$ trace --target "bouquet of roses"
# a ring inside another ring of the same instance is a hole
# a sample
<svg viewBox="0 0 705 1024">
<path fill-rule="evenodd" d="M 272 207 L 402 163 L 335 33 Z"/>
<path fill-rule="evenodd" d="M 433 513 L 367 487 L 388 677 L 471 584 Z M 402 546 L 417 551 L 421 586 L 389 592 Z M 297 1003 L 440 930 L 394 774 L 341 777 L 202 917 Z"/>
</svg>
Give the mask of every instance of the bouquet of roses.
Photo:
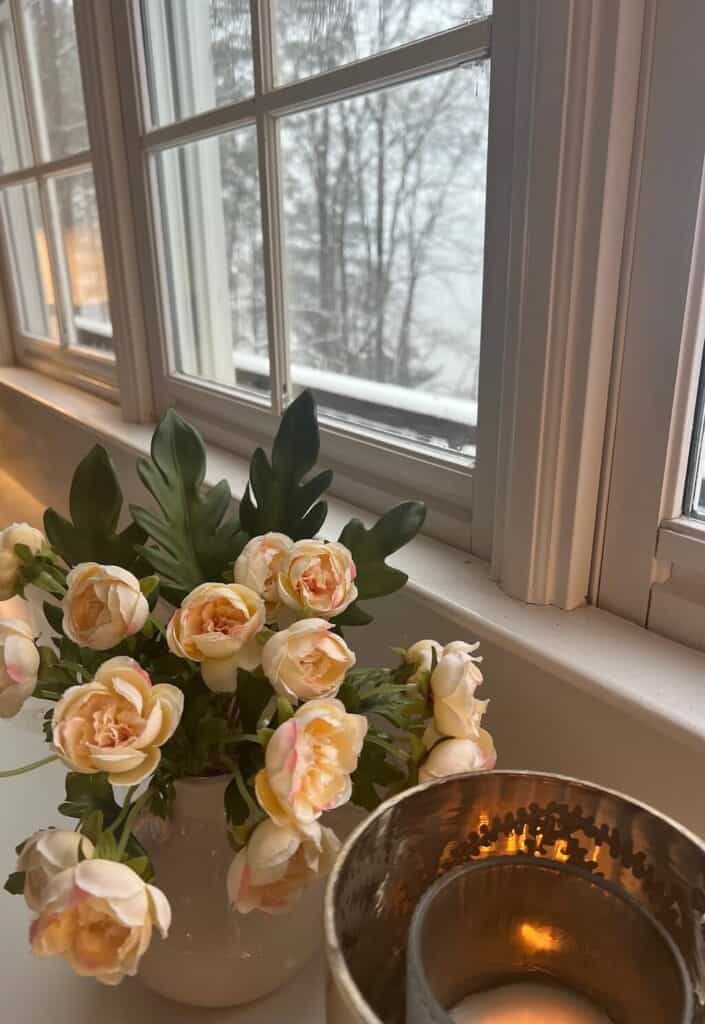
<svg viewBox="0 0 705 1024">
<path fill-rule="evenodd" d="M 206 454 L 200 434 L 170 410 L 154 432 L 150 458 L 138 461 L 139 476 L 154 500 L 151 508 L 131 507 L 131 523 L 118 532 L 123 498 L 111 461 L 103 447 L 94 447 L 75 471 L 70 493 L 70 521 L 49 508 L 42 533 L 24 523 L 0 531 L 0 601 L 35 587 L 50 595 L 43 612 L 54 636 L 39 646 L 25 620 L 0 618 L 0 718 L 15 715 L 29 695 L 50 702 L 43 728 L 52 752 L 45 760 L 0 774 L 10 776 L 59 758 L 68 768 L 62 814 L 76 820 L 75 830 L 43 829 L 19 844 L 17 866 L 4 887 L 24 897 L 34 916 L 29 937 L 35 954 L 64 957 L 77 972 L 113 985 L 134 972 L 156 929 L 165 937 L 172 917 L 167 896 L 153 884 L 153 870 L 136 826 L 153 816 L 169 817 L 178 778 L 228 774 L 222 819 L 234 851 L 226 892 L 235 913 L 285 911 L 312 879 L 326 875 L 340 844 L 321 816 L 349 801 L 367 810 L 404 787 L 452 773 L 494 766 L 493 740 L 480 724 L 487 703 L 474 698 L 482 678 L 474 645 L 423 640 L 402 651 L 394 668 L 361 668 L 343 633 L 372 620 L 362 603 L 399 591 L 408 577 L 387 564 L 386 557 L 413 538 L 423 524 L 424 506 L 410 501 L 390 510 L 369 529 L 353 518 L 335 543 L 316 539 L 328 513 L 323 494 L 333 478 L 329 470 L 310 475 L 318 457 L 319 437 L 313 399 L 306 391 L 285 412 L 269 460 L 261 448 L 252 456 L 249 483 L 235 519 L 228 483 L 205 487 Z"/>
</svg>

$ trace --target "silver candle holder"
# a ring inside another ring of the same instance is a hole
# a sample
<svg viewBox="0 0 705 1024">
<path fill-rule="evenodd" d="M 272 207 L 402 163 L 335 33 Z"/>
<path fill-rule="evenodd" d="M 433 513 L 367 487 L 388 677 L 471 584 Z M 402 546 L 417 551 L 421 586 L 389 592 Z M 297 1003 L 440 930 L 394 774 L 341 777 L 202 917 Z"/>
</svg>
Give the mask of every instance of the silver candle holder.
<svg viewBox="0 0 705 1024">
<path fill-rule="evenodd" d="M 466 997 L 512 981 L 534 981 L 538 976 L 584 997 L 616 1024 L 705 1024 L 705 844 L 673 821 L 618 793 L 560 776 L 498 771 L 450 778 L 403 793 L 384 804 L 350 837 L 328 883 L 325 921 L 329 975 L 328 1024 L 446 1024 L 452 1008 Z"/>
</svg>

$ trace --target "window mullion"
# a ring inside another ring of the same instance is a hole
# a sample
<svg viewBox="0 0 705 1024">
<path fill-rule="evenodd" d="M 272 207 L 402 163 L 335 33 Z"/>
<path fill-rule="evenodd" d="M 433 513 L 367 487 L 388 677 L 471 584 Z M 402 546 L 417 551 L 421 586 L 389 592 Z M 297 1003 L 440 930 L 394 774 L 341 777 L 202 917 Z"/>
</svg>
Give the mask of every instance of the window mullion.
<svg viewBox="0 0 705 1024">
<path fill-rule="evenodd" d="M 273 410 L 278 416 L 282 413 L 291 396 L 291 386 L 287 338 L 283 251 L 281 221 L 280 157 L 277 123 L 273 116 L 264 111 L 261 100 L 273 87 L 273 50 L 271 8 L 269 1 L 251 0 L 251 8 L 258 158 L 261 205 L 264 281 L 266 302 L 272 401 Z"/>
</svg>

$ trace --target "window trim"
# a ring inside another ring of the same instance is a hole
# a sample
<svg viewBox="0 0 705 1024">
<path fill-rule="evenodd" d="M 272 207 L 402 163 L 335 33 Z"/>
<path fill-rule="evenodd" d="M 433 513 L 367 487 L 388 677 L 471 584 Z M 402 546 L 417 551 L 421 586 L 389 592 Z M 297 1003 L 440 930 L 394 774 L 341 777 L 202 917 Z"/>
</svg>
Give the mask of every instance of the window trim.
<svg viewBox="0 0 705 1024">
<path fill-rule="evenodd" d="M 545 1 L 513 8 L 519 38 L 515 94 L 515 175 L 510 194 L 505 302 L 501 310 L 493 311 L 499 327 L 492 376 L 499 380 L 500 412 L 496 429 L 487 435 L 481 409 L 480 465 L 486 437 L 497 449 L 497 476 L 491 480 L 494 504 L 482 513 L 482 554 L 491 554 L 493 574 L 507 593 L 526 602 L 574 608 L 584 604 L 589 587 L 617 309 L 619 272 L 625 227 L 630 163 L 641 60 L 643 3 L 567 0 Z M 492 402 L 491 388 L 483 392 L 481 379 L 480 402 Z M 483 501 L 488 502 L 488 481 L 484 480 Z"/>
<path fill-rule="evenodd" d="M 607 446 L 604 526 L 598 540 L 599 572 L 594 593 L 599 606 L 637 623 L 701 647 L 702 608 L 692 620 L 699 620 L 698 631 L 678 629 L 668 604 L 681 598 L 677 573 L 697 568 L 701 560 L 700 524 L 681 516 L 705 327 L 705 129 L 699 103 L 705 89 L 705 69 L 694 41 L 705 33 L 705 9 L 699 4 L 655 3 L 652 16 L 653 45 L 649 61 L 644 143 L 632 192 L 634 224 L 625 259 L 613 398 L 613 428 Z M 704 602 L 689 586 L 687 601 Z M 659 367 L 659 372 L 644 376 L 641 366 Z"/>
</svg>

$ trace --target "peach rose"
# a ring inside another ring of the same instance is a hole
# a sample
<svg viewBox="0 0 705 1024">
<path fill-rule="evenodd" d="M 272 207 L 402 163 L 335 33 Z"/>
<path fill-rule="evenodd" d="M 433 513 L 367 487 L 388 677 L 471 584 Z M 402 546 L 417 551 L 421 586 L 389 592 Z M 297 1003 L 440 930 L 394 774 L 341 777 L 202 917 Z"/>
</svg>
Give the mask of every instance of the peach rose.
<svg viewBox="0 0 705 1024">
<path fill-rule="evenodd" d="M 30 928 L 30 940 L 33 954 L 45 957 L 63 957 L 78 975 L 90 976 L 107 985 L 117 985 L 126 975 L 135 976 L 139 962 L 150 943 L 154 926 L 165 939 L 171 922 L 171 910 L 165 895 L 157 888 L 146 883 L 127 865 L 103 859 L 88 859 L 56 875 L 48 885 L 44 906 Z"/>
<path fill-rule="evenodd" d="M 78 645 L 101 651 L 115 647 L 127 637 L 141 631 L 150 613 L 148 603 L 141 591 L 139 582 L 133 574 L 118 566 L 101 565 L 96 563 L 79 563 L 67 576 L 67 592 L 62 601 L 64 633 Z"/>
<path fill-rule="evenodd" d="M 341 844 L 331 829 L 318 826 L 310 836 L 304 836 L 293 827 L 277 825 L 269 819 L 257 826 L 245 847 L 236 854 L 227 877 L 228 895 L 233 908 L 244 915 L 256 909 L 268 914 L 285 913 L 300 896 L 310 881 L 324 878 L 329 873 Z"/>
<path fill-rule="evenodd" d="M 440 643 L 433 640 L 426 639 L 418 641 L 408 648 L 404 656 L 404 660 L 415 667 L 415 672 L 407 679 L 408 683 L 413 684 L 420 682 L 423 674 L 431 671 L 434 653 L 438 662 L 443 649 Z"/>
<path fill-rule="evenodd" d="M 16 544 L 22 544 L 28 547 L 34 555 L 38 554 L 46 543 L 44 535 L 38 530 L 25 522 L 11 524 L 0 531 L 0 601 L 8 600 L 16 594 L 20 567 L 21 563 L 14 550 Z"/>
<path fill-rule="evenodd" d="M 286 555 L 294 543 L 287 535 L 275 532 L 270 532 L 263 535 L 252 538 L 245 546 L 235 563 L 233 573 L 234 582 L 248 587 L 261 596 L 265 603 L 267 621 L 273 621 L 274 615 L 279 604 L 279 597 L 277 587 L 277 576 Z"/>
<path fill-rule="evenodd" d="M 426 760 L 421 766 L 419 772 L 419 782 L 428 782 L 454 775 L 470 772 L 490 770 L 495 767 L 497 757 L 493 741 L 489 732 L 481 728 L 477 739 L 446 739 L 434 746 Z"/>
<path fill-rule="evenodd" d="M 25 842 L 18 856 L 17 870 L 25 873 L 24 888 L 24 898 L 30 909 L 38 912 L 44 903 L 48 886 L 57 874 L 78 864 L 79 856 L 83 859 L 91 858 L 95 847 L 89 838 L 77 832 L 58 829 L 45 829 L 37 832 Z"/>
<path fill-rule="evenodd" d="M 36 686 L 40 660 L 39 653 L 35 645 L 29 625 L 24 621 L 17 619 L 0 620 L 0 718 L 10 718 L 17 714 L 28 697 L 33 693 Z"/>
<path fill-rule="evenodd" d="M 262 649 L 262 668 L 277 694 L 298 701 L 335 696 L 347 672 L 355 663 L 355 655 L 340 636 L 331 632 L 332 626 L 326 619 L 302 619 L 287 629 L 274 633 Z"/>
<path fill-rule="evenodd" d="M 263 600 L 255 591 L 241 584 L 205 583 L 195 588 L 183 601 L 180 608 L 174 613 L 167 627 L 167 640 L 170 650 L 178 656 L 200 662 L 202 676 L 208 688 L 215 692 L 235 692 L 238 666 L 251 671 L 261 662 L 261 648 L 256 638 L 265 623 L 265 609 Z"/>
<path fill-rule="evenodd" d="M 347 802 L 352 792 L 351 774 L 356 770 L 368 724 L 364 716 L 348 713 L 342 702 L 336 699 L 317 699 L 306 702 L 293 716 L 276 729 L 266 748 L 264 768 L 256 776 L 256 792 L 260 805 L 278 825 L 292 825 L 304 831 L 325 811 L 331 810 Z"/>
<path fill-rule="evenodd" d="M 315 540 L 300 540 L 290 548 L 277 577 L 277 587 L 280 600 L 286 606 L 301 615 L 312 614 L 325 618 L 332 618 L 344 611 L 357 598 L 357 589 L 354 583 L 356 568 L 349 550 L 338 542 L 325 543 Z"/>
<path fill-rule="evenodd" d="M 181 717 L 184 699 L 182 691 L 170 684 L 152 685 L 150 678 L 137 662 L 128 657 L 116 657 L 102 663 L 91 683 L 70 687 L 56 705 L 53 718 L 53 745 L 65 763 L 74 770 L 82 773 L 107 772 L 112 785 L 132 785 L 142 781 L 154 772 L 161 758 L 160 748 L 173 734 Z"/>
<path fill-rule="evenodd" d="M 480 659 L 474 658 L 470 652 L 478 646 L 457 642 L 447 646 L 442 652 L 437 665 L 432 674 L 430 684 L 433 697 L 434 725 L 440 735 L 458 738 L 476 739 L 479 734 L 481 720 L 489 702 L 476 700 L 473 694 L 484 678 L 477 665 Z"/>
</svg>

